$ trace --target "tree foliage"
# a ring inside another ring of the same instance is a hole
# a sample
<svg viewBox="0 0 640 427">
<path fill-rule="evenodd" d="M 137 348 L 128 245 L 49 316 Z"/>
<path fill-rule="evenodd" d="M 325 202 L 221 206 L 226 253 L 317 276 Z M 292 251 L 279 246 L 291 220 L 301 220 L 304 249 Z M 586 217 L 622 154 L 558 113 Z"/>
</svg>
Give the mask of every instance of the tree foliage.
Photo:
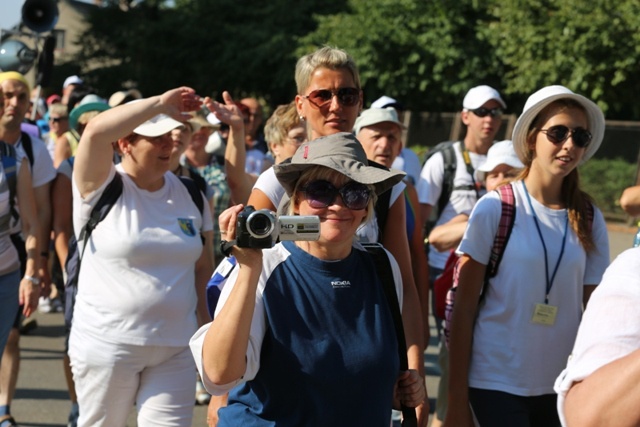
<svg viewBox="0 0 640 427">
<path fill-rule="evenodd" d="M 171 8 L 159 0 L 134 1 L 129 9 L 115 0 L 94 12 L 89 19 L 90 27 L 80 39 L 81 51 L 75 60 L 83 64 L 87 80 L 106 94 L 118 90 L 126 80 L 134 83 L 146 94 L 158 93 L 168 88 L 183 84 L 196 88 L 200 93 L 214 96 L 227 89 L 237 97 L 248 95 L 260 96 L 275 104 L 289 102 L 294 94 L 293 75 L 296 58 L 294 54 L 298 37 L 314 29 L 316 25 L 311 12 L 334 13 L 344 6 L 341 0 L 311 0 L 293 3 L 286 0 L 259 1 L 255 0 L 177 0 Z M 97 62 L 99 67 L 88 68 Z"/>
<path fill-rule="evenodd" d="M 264 98 L 272 105 L 288 102 L 296 92 L 293 76 L 296 58 L 326 43 L 351 52 L 360 68 L 367 103 L 383 94 L 398 98 L 411 109 L 425 111 L 458 111 L 463 96 L 470 87 L 484 83 L 494 86 L 506 95 L 511 111 L 519 112 L 528 95 L 544 85 L 562 84 L 597 101 L 609 118 L 640 119 L 640 107 L 633 97 L 640 92 L 640 79 L 635 78 L 640 60 L 640 3 L 636 0 L 467 0 L 340 0 L 292 2 L 288 0 L 176 0 L 169 6 L 162 0 L 109 0 L 106 7 L 98 9 L 90 19 L 90 27 L 80 40 L 82 50 L 76 59 L 89 80 L 104 93 L 115 91 L 127 80 L 134 81 L 144 93 L 156 93 L 179 84 L 190 84 L 201 93 L 217 95 L 221 90 L 229 90 L 236 96 L 252 95 Z M 100 67 L 88 68 L 97 61 Z"/>
<path fill-rule="evenodd" d="M 484 33 L 498 56 L 507 68 L 504 78 L 506 92 L 514 94 L 528 94 L 545 85 L 561 84 L 596 101 L 610 117 L 622 119 L 640 118 L 640 107 L 634 99 L 640 91 L 640 81 L 636 77 L 640 55 L 640 3 L 636 0 L 565 0 L 561 2 L 550 0 L 513 0 L 506 2 L 493 1 L 489 8 L 492 18 Z"/>
</svg>

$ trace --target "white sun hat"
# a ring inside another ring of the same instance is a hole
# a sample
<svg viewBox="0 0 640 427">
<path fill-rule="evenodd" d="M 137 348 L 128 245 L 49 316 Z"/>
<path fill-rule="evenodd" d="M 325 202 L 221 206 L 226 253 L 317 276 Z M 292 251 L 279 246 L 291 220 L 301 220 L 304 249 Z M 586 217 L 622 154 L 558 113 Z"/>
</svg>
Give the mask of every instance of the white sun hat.
<svg viewBox="0 0 640 427">
<path fill-rule="evenodd" d="M 570 99 L 579 103 L 586 110 L 589 131 L 592 135 L 592 141 L 586 148 L 585 152 L 580 164 L 584 163 L 593 156 L 601 144 L 603 139 L 605 128 L 605 120 L 603 112 L 594 102 L 583 96 L 575 93 L 563 86 L 557 85 L 543 87 L 529 97 L 524 107 L 523 112 L 518 119 L 514 128 L 512 138 L 515 150 L 521 161 L 525 162 L 528 150 L 527 143 L 527 135 L 534 120 L 543 109 L 553 102 L 562 99 Z"/>
</svg>

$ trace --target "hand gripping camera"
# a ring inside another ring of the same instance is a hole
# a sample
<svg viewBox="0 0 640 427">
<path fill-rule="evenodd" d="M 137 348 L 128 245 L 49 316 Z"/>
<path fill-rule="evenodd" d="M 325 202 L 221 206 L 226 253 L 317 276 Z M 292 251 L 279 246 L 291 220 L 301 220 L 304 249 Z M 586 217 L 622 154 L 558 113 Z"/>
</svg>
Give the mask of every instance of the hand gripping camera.
<svg viewBox="0 0 640 427">
<path fill-rule="evenodd" d="M 318 216 L 301 216 L 297 215 L 289 216 L 278 216 L 272 211 L 265 209 L 257 210 L 252 206 L 246 206 L 238 216 L 237 221 L 236 243 L 238 247 L 255 248 L 269 248 L 273 246 L 277 240 L 314 241 L 319 239 L 320 233 L 320 220 Z"/>
</svg>

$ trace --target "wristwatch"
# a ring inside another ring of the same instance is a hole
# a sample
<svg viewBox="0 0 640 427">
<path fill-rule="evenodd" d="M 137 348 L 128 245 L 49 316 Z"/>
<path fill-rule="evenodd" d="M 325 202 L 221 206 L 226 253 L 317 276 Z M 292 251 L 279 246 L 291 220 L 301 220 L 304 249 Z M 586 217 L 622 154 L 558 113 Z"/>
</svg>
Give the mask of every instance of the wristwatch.
<svg viewBox="0 0 640 427">
<path fill-rule="evenodd" d="M 30 281 L 35 285 L 39 285 L 41 281 L 40 280 L 39 278 L 28 275 L 25 275 L 24 278 Z"/>
</svg>

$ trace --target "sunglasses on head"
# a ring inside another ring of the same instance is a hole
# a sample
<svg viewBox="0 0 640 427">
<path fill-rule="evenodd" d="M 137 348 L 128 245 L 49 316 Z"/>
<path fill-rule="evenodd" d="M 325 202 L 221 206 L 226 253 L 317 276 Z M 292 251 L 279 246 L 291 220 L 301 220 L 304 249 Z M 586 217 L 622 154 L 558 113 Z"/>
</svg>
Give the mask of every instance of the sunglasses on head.
<svg viewBox="0 0 640 427">
<path fill-rule="evenodd" d="M 336 96 L 340 104 L 346 107 L 351 107 L 357 105 L 360 99 L 360 91 L 358 88 L 350 87 L 341 88 L 336 91 L 325 89 L 320 89 L 312 91 L 308 95 L 304 95 L 303 98 L 307 99 L 313 105 L 319 108 L 331 102 L 333 96 Z"/>
<path fill-rule="evenodd" d="M 579 127 L 572 129 L 564 125 L 557 125 L 546 129 L 540 129 L 540 132 L 544 133 L 549 141 L 555 144 L 559 144 L 563 143 L 571 136 L 574 144 L 578 147 L 583 148 L 587 147 L 590 143 L 592 139 L 592 134 L 587 130 L 581 127 Z"/>
<path fill-rule="evenodd" d="M 479 117 L 483 118 L 487 116 L 488 115 L 490 115 L 495 118 L 501 116 L 503 112 L 501 108 L 491 108 L 491 109 L 483 107 L 481 107 L 476 109 L 470 110 L 473 114 Z"/>
<path fill-rule="evenodd" d="M 332 183 L 322 180 L 318 180 L 307 183 L 302 189 L 305 194 L 305 198 L 311 207 L 315 209 L 322 209 L 334 204 L 337 196 L 341 195 L 344 205 L 351 210 L 361 210 L 367 208 L 372 193 L 367 185 L 352 181 L 346 184 L 339 189 L 335 187 Z"/>
</svg>

